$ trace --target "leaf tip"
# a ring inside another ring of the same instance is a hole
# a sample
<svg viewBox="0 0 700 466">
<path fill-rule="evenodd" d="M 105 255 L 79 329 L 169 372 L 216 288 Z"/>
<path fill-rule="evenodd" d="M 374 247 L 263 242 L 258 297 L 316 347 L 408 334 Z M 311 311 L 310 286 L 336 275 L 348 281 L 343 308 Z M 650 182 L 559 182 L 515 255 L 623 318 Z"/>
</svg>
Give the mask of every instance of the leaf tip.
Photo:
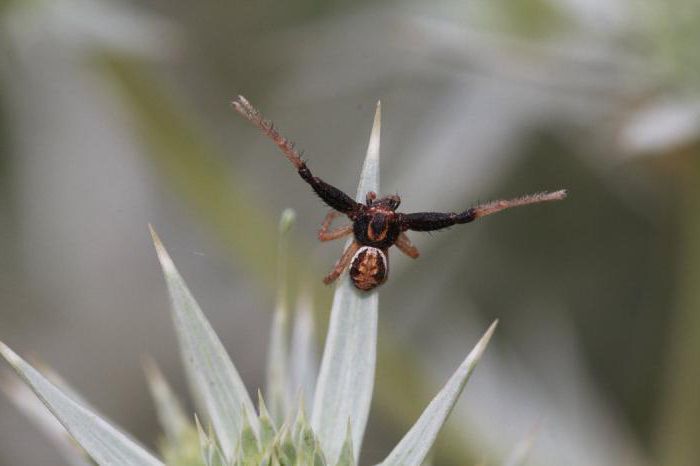
<svg viewBox="0 0 700 466">
<path fill-rule="evenodd" d="M 155 361 L 151 356 L 146 354 L 141 357 L 141 362 L 142 368 L 147 378 L 152 380 L 161 378 L 162 375 Z"/>
<path fill-rule="evenodd" d="M 366 154 L 361 173 L 356 199 L 359 202 L 364 202 L 367 192 L 372 191 L 379 193 L 379 168 L 380 150 L 381 128 L 381 103 L 378 101 L 375 113 L 373 124 L 371 130 Z"/>
<path fill-rule="evenodd" d="M 150 234 L 157 253 L 159 257 L 163 254 L 167 255 L 163 244 L 153 225 L 149 223 L 148 226 Z"/>
<path fill-rule="evenodd" d="M 148 223 L 149 229 L 156 252 L 161 266 L 166 273 L 175 270 L 175 266 L 160 238 L 152 225 L 153 224 Z"/>
<path fill-rule="evenodd" d="M 379 156 L 380 135 L 381 131 L 381 124 L 382 112 L 381 101 L 378 101 L 376 107 L 374 119 L 370 137 L 370 148 L 367 153 L 375 157 Z"/>
<path fill-rule="evenodd" d="M 280 234 L 287 234 L 294 224 L 296 219 L 296 212 L 290 208 L 286 208 L 282 213 L 280 219 L 279 228 Z"/>
<path fill-rule="evenodd" d="M 474 358 L 479 359 L 485 350 L 498 325 L 499 321 L 500 320 L 496 319 L 492 323 L 476 345 L 474 349 Z"/>
<path fill-rule="evenodd" d="M 3 342 L 0 340 L 0 354 L 8 363 L 14 367 L 17 367 L 21 362 L 21 358 Z"/>
<path fill-rule="evenodd" d="M 159 244 L 161 243 L 160 239 L 157 234 L 152 224 L 149 221 L 148 226 L 148 227 L 154 243 Z"/>
<path fill-rule="evenodd" d="M 261 390 L 259 388 L 257 392 L 258 396 L 258 415 L 260 419 L 264 418 L 271 419 L 271 417 L 266 405 L 264 401 L 264 398 Z"/>
<path fill-rule="evenodd" d="M 142 368 L 149 386 L 153 390 L 159 390 L 167 387 L 167 383 L 165 377 L 152 356 L 148 355 L 142 355 L 141 362 Z"/>
</svg>

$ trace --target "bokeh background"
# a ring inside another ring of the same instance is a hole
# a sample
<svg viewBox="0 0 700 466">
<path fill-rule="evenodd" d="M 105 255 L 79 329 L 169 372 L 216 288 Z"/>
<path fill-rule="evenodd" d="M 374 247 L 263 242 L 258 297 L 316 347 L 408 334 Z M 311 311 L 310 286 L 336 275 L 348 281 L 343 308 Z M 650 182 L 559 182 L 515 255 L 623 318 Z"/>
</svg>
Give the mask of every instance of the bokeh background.
<svg viewBox="0 0 700 466">
<path fill-rule="evenodd" d="M 700 465 L 700 52 L 700 3 L 694 0 L 583 0 L 293 1 L 1 0 L 0 15 L 0 338 L 22 354 L 33 354 L 59 372 L 105 414 L 150 446 L 159 436 L 141 368 L 143 355 L 153 355 L 184 398 L 185 391 L 165 290 L 146 227 L 155 224 L 207 315 L 213 322 L 252 391 L 263 383 L 268 328 L 275 295 L 276 222 L 283 208 L 294 207 L 299 219 L 291 238 L 293 290 L 307 289 L 313 297 L 322 336 L 332 293 L 319 282 L 340 253 L 341 245 L 314 242 L 325 209 L 271 144 L 228 107 L 233 96 L 243 93 L 304 149 L 314 173 L 350 192 L 354 192 L 377 99 L 383 106 L 382 191 L 401 194 L 405 211 L 464 209 L 474 202 L 549 189 L 569 188 L 567 202 L 520 209 L 440 233 L 411 235 L 423 255 L 415 262 L 393 251 L 392 276 L 380 296 L 380 339 L 376 394 L 362 464 L 381 461 L 493 319 L 500 318 L 500 328 L 444 432 L 433 459 L 436 465 L 499 464 L 532 439 L 529 465 Z M 4 397 L 0 397 L 0 465 L 64 465 L 48 440 Z"/>
</svg>

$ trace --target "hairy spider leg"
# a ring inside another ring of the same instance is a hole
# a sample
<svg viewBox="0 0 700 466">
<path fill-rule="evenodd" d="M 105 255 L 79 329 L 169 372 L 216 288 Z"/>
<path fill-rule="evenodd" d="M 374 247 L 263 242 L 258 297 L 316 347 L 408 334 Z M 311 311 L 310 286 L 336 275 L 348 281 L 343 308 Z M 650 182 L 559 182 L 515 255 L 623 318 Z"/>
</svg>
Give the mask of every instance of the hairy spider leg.
<svg viewBox="0 0 700 466">
<path fill-rule="evenodd" d="M 356 241 L 353 241 L 345 250 L 333 269 L 323 280 L 324 284 L 329 284 L 335 281 L 348 266 L 357 251 L 359 250 L 360 246 Z"/>
<path fill-rule="evenodd" d="M 344 192 L 313 175 L 302 159 L 300 154 L 295 148 L 295 144 L 290 140 L 284 137 L 276 130 L 271 122 L 263 117 L 260 112 L 251 105 L 249 101 L 242 96 L 238 96 L 232 103 L 235 110 L 247 119 L 273 141 L 297 170 L 299 174 L 312 188 L 319 197 L 330 207 L 351 217 L 360 210 L 360 205 Z"/>
<path fill-rule="evenodd" d="M 399 250 L 408 256 L 414 259 L 418 258 L 420 254 L 418 250 L 412 243 L 408 236 L 405 232 L 401 232 L 395 244 Z"/>
<path fill-rule="evenodd" d="M 554 192 L 545 192 L 528 195 L 513 199 L 507 200 L 499 200 L 479 205 L 466 210 L 460 213 L 418 212 L 420 213 L 402 214 L 400 219 L 402 230 L 427 231 L 432 231 L 442 229 L 457 224 L 468 223 L 478 218 L 493 214 L 509 208 L 544 202 L 563 200 L 566 196 L 566 190 L 561 190 Z"/>
<path fill-rule="evenodd" d="M 340 214 L 334 210 L 330 210 L 324 220 L 318 233 L 318 237 L 320 241 L 330 241 L 344 237 L 352 233 L 353 229 L 352 225 L 342 226 L 329 231 L 330 226 L 335 218 Z"/>
</svg>

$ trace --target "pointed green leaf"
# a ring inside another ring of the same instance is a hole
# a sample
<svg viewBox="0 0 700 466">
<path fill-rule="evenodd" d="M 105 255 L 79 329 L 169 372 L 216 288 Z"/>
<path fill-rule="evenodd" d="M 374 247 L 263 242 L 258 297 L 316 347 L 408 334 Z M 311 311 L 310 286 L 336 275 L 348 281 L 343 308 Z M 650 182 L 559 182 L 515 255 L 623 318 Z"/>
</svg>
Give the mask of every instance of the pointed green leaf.
<svg viewBox="0 0 700 466">
<path fill-rule="evenodd" d="M 201 450 L 195 427 L 184 411 L 180 402 L 162 373 L 153 360 L 147 357 L 143 360 L 143 365 L 150 392 L 155 404 L 157 416 L 165 435 L 159 442 L 159 450 L 167 466 L 190 466 L 201 465 Z"/>
<path fill-rule="evenodd" d="M 366 194 L 371 191 L 376 192 L 379 196 L 380 178 L 380 151 L 381 129 L 381 102 L 377 102 L 373 123 L 365 159 L 363 165 L 356 195 L 356 201 L 365 203 L 366 199 Z"/>
<path fill-rule="evenodd" d="M 97 463 L 102 465 L 149 466 L 164 465 L 140 445 L 121 432 L 107 421 L 67 396 L 58 388 L 4 344 L 0 342 L 0 353 L 68 431 L 78 443 Z"/>
<path fill-rule="evenodd" d="M 343 275 L 338 280 L 332 308 L 328 332 L 315 395 L 312 416 L 312 426 L 319 438 L 329 464 L 336 464 L 345 439 L 345 423 L 338 420 L 351 419 L 354 456 L 358 458 L 370 407 L 375 376 L 378 292 L 360 292 L 353 286 L 347 276 Z M 357 200 L 364 203 L 367 191 L 379 192 L 379 166 L 381 107 L 378 103 L 371 135 L 358 189 Z"/>
<path fill-rule="evenodd" d="M 317 442 L 315 449 L 314 448 L 313 461 L 313 466 L 327 466 L 323 452 L 321 446 Z"/>
<path fill-rule="evenodd" d="M 313 400 L 315 386 L 318 375 L 318 367 L 312 303 L 308 293 L 303 291 L 299 296 L 296 307 L 290 352 L 290 385 L 289 389 L 292 394 L 301 389 L 303 400 L 310 406 Z"/>
<path fill-rule="evenodd" d="M 299 437 L 297 445 L 297 454 L 299 463 L 303 465 L 313 465 L 316 448 L 316 444 L 313 432 L 307 423 L 302 428 L 299 434 Z"/>
<path fill-rule="evenodd" d="M 274 441 L 277 433 L 263 399 L 262 394 L 258 390 L 258 404 L 260 427 L 260 441 L 263 451 L 269 450 Z"/>
<path fill-rule="evenodd" d="M 88 457 L 84 450 L 78 446 L 58 420 L 26 384 L 16 377 L 12 377 L 3 370 L 0 376 L 0 388 L 20 411 L 35 424 L 35 425 L 53 444 L 60 453 L 65 462 L 71 466 L 90 466 L 94 464 Z"/>
<path fill-rule="evenodd" d="M 155 406 L 159 422 L 165 434 L 168 441 L 172 444 L 178 443 L 191 426 L 188 416 L 185 413 L 180 402 L 177 398 L 169 384 L 156 364 L 152 359 L 146 358 L 143 363 L 147 381 Z"/>
<path fill-rule="evenodd" d="M 206 433 L 202 427 L 197 416 L 195 415 L 196 426 L 199 437 L 202 459 L 207 466 L 227 466 L 228 464 L 223 454 L 216 443 L 209 434 Z"/>
<path fill-rule="evenodd" d="M 171 299 L 171 306 L 182 358 L 197 399 L 203 406 L 211 421 L 221 447 L 227 458 L 231 458 L 235 450 L 235 443 L 240 434 L 245 411 L 257 432 L 257 418 L 251 400 L 231 359 L 192 295 L 157 235 L 151 226 L 151 231 L 159 260 L 161 264 Z"/>
<path fill-rule="evenodd" d="M 352 439 L 352 434 L 351 423 L 349 420 L 347 424 L 346 435 L 346 439 L 344 443 L 336 466 L 355 466 L 355 462 L 353 454 Z"/>
<path fill-rule="evenodd" d="M 285 466 L 291 466 L 297 464 L 296 450 L 293 443 L 290 426 L 286 424 L 282 426 L 282 427 L 278 436 L 279 438 L 279 454 L 280 463 Z"/>
<path fill-rule="evenodd" d="M 248 417 L 244 414 L 244 421 L 240 436 L 239 447 L 243 457 L 247 459 L 257 457 L 260 452 L 258 441 L 249 421 Z"/>
<path fill-rule="evenodd" d="M 59 374 L 51 367 L 42 361 L 35 355 L 30 355 L 27 362 L 48 380 L 67 396 L 79 404 L 102 417 L 105 417 L 98 410 L 97 408 L 93 406 Z"/>
<path fill-rule="evenodd" d="M 288 368 L 287 361 L 289 353 L 289 348 L 287 335 L 288 325 L 288 311 L 286 303 L 278 303 L 274 312 L 269 345 L 268 347 L 266 397 L 270 405 L 270 414 L 275 423 L 281 423 L 289 409 L 288 376 Z"/>
<path fill-rule="evenodd" d="M 483 353 L 497 325 L 497 320 L 489 328 L 443 388 L 431 402 L 414 425 L 384 461 L 380 466 L 420 466 L 432 447 L 439 431 L 447 419 L 466 383 Z"/>
<path fill-rule="evenodd" d="M 521 466 L 526 464 L 539 430 L 539 426 L 535 426 L 527 434 L 515 447 L 505 462 L 505 466 Z"/>
<path fill-rule="evenodd" d="M 303 403 L 303 399 L 300 399 L 297 415 L 293 427 L 291 431 L 292 441 L 298 446 L 302 440 L 303 436 L 303 432 L 309 425 L 306 416 L 305 407 Z"/>
<path fill-rule="evenodd" d="M 277 300 L 272 320 L 270 340 L 268 349 L 267 372 L 267 387 L 266 397 L 270 406 L 270 413 L 273 420 L 280 424 L 288 412 L 290 404 L 288 359 L 289 355 L 289 319 L 287 281 L 288 241 L 288 234 L 293 224 L 295 215 L 293 210 L 287 208 L 282 214 L 279 225 L 278 266 L 278 285 Z"/>
</svg>

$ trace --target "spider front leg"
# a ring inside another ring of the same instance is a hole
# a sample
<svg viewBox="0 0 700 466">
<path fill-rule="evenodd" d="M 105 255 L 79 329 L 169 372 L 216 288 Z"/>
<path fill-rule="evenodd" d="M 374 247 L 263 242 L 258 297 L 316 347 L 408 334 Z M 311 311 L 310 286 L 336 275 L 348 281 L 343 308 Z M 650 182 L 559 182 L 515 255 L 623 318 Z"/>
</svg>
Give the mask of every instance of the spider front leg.
<svg viewBox="0 0 700 466">
<path fill-rule="evenodd" d="M 395 244 L 399 250 L 408 256 L 414 259 L 418 258 L 420 254 L 418 250 L 412 243 L 408 237 L 405 232 L 401 232 Z"/>
<path fill-rule="evenodd" d="M 442 229 L 457 224 L 468 223 L 478 218 L 493 214 L 509 208 L 544 202 L 563 200 L 566 196 L 566 190 L 561 190 L 554 192 L 543 192 L 508 200 L 500 200 L 487 203 L 476 206 L 459 213 L 420 212 L 422 213 L 401 214 L 400 221 L 402 230 L 427 231 L 432 231 Z"/>
<path fill-rule="evenodd" d="M 359 250 L 360 246 L 356 241 L 353 241 L 346 249 L 334 267 L 334 268 L 323 280 L 324 284 L 329 284 L 335 281 L 349 265 L 355 253 Z"/>
<path fill-rule="evenodd" d="M 324 220 L 318 233 L 318 237 L 320 241 L 330 241 L 344 237 L 352 233 L 353 229 L 351 225 L 342 226 L 329 231 L 330 226 L 335 218 L 339 215 L 339 212 L 330 209 Z"/>
<path fill-rule="evenodd" d="M 312 188 L 319 197 L 330 207 L 342 213 L 352 216 L 360 209 L 360 205 L 344 192 L 313 175 L 302 159 L 300 154 L 295 148 L 295 144 L 290 140 L 284 137 L 276 130 L 271 122 L 264 119 L 260 112 L 251 105 L 249 101 L 242 96 L 238 96 L 232 103 L 234 109 L 257 127 L 276 144 L 285 156 L 297 170 L 299 174 Z"/>
</svg>

